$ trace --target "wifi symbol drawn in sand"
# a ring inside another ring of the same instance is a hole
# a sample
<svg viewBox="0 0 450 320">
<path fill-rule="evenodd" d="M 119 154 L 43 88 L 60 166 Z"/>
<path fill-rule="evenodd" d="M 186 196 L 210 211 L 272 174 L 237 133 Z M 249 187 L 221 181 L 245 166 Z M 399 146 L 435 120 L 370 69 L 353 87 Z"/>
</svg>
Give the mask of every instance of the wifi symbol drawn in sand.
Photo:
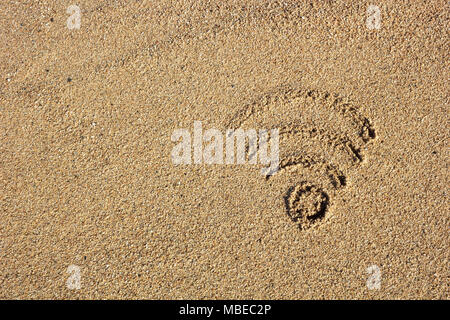
<svg viewBox="0 0 450 320">
<path fill-rule="evenodd" d="M 364 117 L 356 106 L 337 94 L 318 90 L 284 88 L 280 88 L 265 95 L 241 109 L 233 116 L 228 124 L 228 128 L 236 129 L 241 128 L 279 129 L 280 162 L 278 171 L 271 175 L 267 175 L 265 179 L 273 186 L 279 187 L 284 199 L 284 203 L 287 215 L 302 230 L 318 226 L 328 219 L 333 205 L 333 198 L 344 188 L 349 184 L 348 174 L 352 167 L 358 166 L 365 161 L 365 153 L 366 145 L 376 138 L 375 130 L 368 118 Z"/>
</svg>

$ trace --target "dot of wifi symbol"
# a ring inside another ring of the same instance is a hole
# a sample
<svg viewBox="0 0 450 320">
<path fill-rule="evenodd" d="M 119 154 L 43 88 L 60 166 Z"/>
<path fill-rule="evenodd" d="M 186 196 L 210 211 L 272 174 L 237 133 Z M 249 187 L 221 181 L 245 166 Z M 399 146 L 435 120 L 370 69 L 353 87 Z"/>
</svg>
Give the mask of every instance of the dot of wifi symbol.
<svg viewBox="0 0 450 320">
<path fill-rule="evenodd" d="M 366 145 L 376 138 L 375 130 L 370 120 L 361 114 L 360 110 L 346 99 L 335 93 L 312 89 L 282 87 L 271 91 L 239 110 L 231 119 L 228 124 L 228 128 L 244 128 L 279 129 L 280 162 L 279 169 L 275 174 L 266 176 L 266 181 L 275 184 L 281 185 L 284 190 L 283 198 L 286 212 L 291 221 L 301 230 L 317 227 L 328 218 L 333 201 L 340 191 L 348 185 L 348 174 L 352 168 L 364 162 Z"/>
</svg>

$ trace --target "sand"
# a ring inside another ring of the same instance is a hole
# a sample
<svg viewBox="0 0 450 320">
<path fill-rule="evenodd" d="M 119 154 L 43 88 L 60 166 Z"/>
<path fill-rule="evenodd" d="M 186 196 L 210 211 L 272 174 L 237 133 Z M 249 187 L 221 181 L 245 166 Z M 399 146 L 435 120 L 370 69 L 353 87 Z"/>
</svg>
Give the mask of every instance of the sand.
<svg viewBox="0 0 450 320">
<path fill-rule="evenodd" d="M 0 6 L 0 299 L 449 299 L 449 204 L 447 196 L 449 181 L 449 121 L 448 97 L 449 7 L 447 1 L 193 1 L 33 1 L 1 1 Z M 184 128 L 192 132 L 194 121 L 201 121 L 204 129 L 251 128 L 280 128 L 280 172 L 267 179 L 260 172 L 261 165 L 200 164 L 176 165 L 171 160 L 173 130 Z M 370 4 L 380 8 L 380 28 L 366 21 Z M 69 19 L 68 6 L 76 4 L 81 10 L 80 29 Z"/>
</svg>

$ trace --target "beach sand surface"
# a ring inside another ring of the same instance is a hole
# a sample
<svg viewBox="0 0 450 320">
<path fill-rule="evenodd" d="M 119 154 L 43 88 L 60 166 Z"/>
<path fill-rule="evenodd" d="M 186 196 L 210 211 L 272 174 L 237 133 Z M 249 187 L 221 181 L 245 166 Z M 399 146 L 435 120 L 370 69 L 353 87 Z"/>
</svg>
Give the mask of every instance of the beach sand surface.
<svg viewBox="0 0 450 320">
<path fill-rule="evenodd" d="M 228 1 L 46 1 L 1 1 L 0 13 L 0 299 L 449 299 L 449 115 L 448 98 L 449 7 L 447 1 L 264 1 L 256 0 Z M 204 131 L 214 128 L 223 133 L 229 128 L 284 129 L 279 141 L 281 170 L 268 179 L 260 173 L 261 164 L 207 164 L 175 165 L 171 159 L 173 130 L 184 128 L 193 134 L 194 121 L 201 121 Z M 380 29 L 367 28 L 367 7 L 375 3 L 380 9 Z M 69 6 L 76 4 L 81 10 L 80 28 L 68 28 Z M 320 215 L 298 216 L 318 209 L 317 204 L 324 207 Z"/>
</svg>

